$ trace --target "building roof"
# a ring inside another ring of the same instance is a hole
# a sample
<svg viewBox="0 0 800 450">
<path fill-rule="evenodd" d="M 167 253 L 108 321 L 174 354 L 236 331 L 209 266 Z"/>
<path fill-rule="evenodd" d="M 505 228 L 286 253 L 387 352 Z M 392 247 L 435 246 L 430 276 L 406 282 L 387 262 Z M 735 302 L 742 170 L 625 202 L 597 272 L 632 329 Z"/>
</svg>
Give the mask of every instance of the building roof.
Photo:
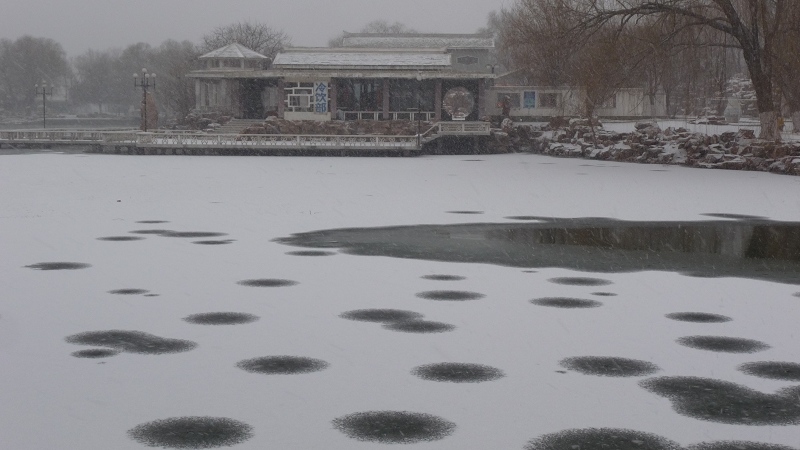
<svg viewBox="0 0 800 450">
<path fill-rule="evenodd" d="M 451 66 L 451 55 L 443 53 L 423 52 L 375 52 L 353 51 L 302 51 L 281 53 L 276 56 L 272 67 L 279 68 L 296 68 L 300 66 L 315 66 L 347 68 L 403 67 L 424 67 L 435 68 Z"/>
<path fill-rule="evenodd" d="M 477 34 L 386 34 L 364 33 L 346 33 L 343 42 L 343 47 L 398 48 L 464 48 L 485 49 L 494 47 L 494 41 L 491 35 Z"/>
<path fill-rule="evenodd" d="M 240 59 L 269 59 L 269 58 L 246 47 L 238 43 L 233 43 L 207 53 L 198 58 L 217 58 Z"/>
</svg>

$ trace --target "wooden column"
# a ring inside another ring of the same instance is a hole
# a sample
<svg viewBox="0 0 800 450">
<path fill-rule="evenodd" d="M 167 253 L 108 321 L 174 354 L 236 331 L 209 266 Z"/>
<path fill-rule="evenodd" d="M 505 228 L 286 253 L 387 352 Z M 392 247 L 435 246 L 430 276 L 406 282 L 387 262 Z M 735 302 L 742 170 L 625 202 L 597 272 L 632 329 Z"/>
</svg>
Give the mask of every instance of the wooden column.
<svg viewBox="0 0 800 450">
<path fill-rule="evenodd" d="M 478 79 L 478 96 L 477 100 L 478 110 L 478 120 L 485 116 L 485 103 L 484 99 L 486 95 L 486 80 L 482 79 Z"/>
<path fill-rule="evenodd" d="M 389 79 L 384 79 L 383 82 L 383 120 L 389 120 L 390 118 L 389 108 L 390 108 L 389 84 Z"/>
<path fill-rule="evenodd" d="M 285 88 L 283 78 L 278 81 L 278 111 L 278 117 L 283 119 L 285 114 Z"/>
<path fill-rule="evenodd" d="M 442 95 L 443 97 L 442 90 L 442 79 L 437 79 L 435 83 L 435 96 L 434 103 L 435 121 L 441 121 L 442 115 Z"/>
<path fill-rule="evenodd" d="M 205 105 L 202 87 L 201 83 L 202 83 L 201 79 L 197 78 L 199 79 L 195 79 L 195 87 L 196 109 L 202 109 Z"/>
</svg>

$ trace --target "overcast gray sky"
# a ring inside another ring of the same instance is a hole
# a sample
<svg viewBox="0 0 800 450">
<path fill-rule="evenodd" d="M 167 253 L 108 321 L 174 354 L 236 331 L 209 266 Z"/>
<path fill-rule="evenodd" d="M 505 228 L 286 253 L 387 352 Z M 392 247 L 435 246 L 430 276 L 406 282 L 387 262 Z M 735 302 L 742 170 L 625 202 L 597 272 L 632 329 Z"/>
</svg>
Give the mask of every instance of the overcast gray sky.
<svg viewBox="0 0 800 450">
<path fill-rule="evenodd" d="M 381 19 L 391 22 L 397 21 L 423 32 L 470 33 L 485 25 L 488 13 L 510 4 L 512 0 L 4 0 L 0 21 L 0 38 L 15 39 L 26 34 L 38 37 L 49 37 L 61 43 L 68 55 L 73 56 L 92 48 L 99 50 L 142 42 L 156 45 L 167 39 L 198 41 L 204 33 L 217 26 L 245 20 L 263 22 L 283 30 L 293 38 L 293 43 L 298 46 L 326 46 L 328 40 L 344 30 L 357 31 L 370 21 Z"/>
</svg>

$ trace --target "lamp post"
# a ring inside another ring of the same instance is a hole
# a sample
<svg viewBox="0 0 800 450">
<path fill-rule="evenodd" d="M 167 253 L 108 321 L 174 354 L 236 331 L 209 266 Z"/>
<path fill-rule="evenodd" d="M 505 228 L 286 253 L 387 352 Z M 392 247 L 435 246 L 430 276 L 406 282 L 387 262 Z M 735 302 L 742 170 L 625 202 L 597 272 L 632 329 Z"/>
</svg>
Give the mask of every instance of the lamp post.
<svg viewBox="0 0 800 450">
<path fill-rule="evenodd" d="M 142 68 L 142 76 L 140 80 L 139 74 L 135 73 L 133 74 L 134 80 L 134 87 L 141 87 L 143 94 L 143 98 L 142 102 L 143 108 L 143 131 L 147 132 L 147 92 L 149 87 L 156 88 L 156 73 L 149 74 L 146 68 Z"/>
<path fill-rule="evenodd" d="M 421 149 L 421 103 L 422 81 L 422 75 L 421 71 L 418 71 L 416 77 L 417 83 L 417 104 L 418 102 L 417 111 L 417 146 L 418 150 Z"/>
<path fill-rule="evenodd" d="M 52 96 L 52 92 L 53 87 L 48 85 L 43 79 L 41 87 L 39 84 L 35 84 L 36 95 L 42 95 L 42 105 L 43 125 L 43 129 L 46 129 L 46 96 Z"/>
<path fill-rule="evenodd" d="M 491 70 L 491 74 L 495 75 L 495 69 L 501 65 L 499 64 L 488 64 L 487 63 L 486 68 Z"/>
</svg>

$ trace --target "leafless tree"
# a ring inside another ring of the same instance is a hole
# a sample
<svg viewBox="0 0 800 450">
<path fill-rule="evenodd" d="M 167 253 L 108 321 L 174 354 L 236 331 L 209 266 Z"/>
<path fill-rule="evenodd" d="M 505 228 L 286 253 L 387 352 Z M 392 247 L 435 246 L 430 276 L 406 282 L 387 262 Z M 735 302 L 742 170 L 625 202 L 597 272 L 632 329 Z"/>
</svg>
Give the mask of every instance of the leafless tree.
<svg viewBox="0 0 800 450">
<path fill-rule="evenodd" d="M 215 28 L 201 38 L 201 49 L 206 52 L 234 43 L 238 43 L 267 57 L 272 58 L 285 47 L 291 45 L 291 39 L 283 30 L 275 29 L 264 23 L 245 21 Z"/>
<path fill-rule="evenodd" d="M 0 108 L 19 113 L 31 108 L 34 104 L 36 97 L 34 85 L 43 81 L 52 86 L 63 85 L 65 78 L 71 76 L 71 71 L 64 51 L 60 44 L 51 39 L 28 36 L 23 36 L 13 41 L 5 39 L 0 40 Z"/>
</svg>

